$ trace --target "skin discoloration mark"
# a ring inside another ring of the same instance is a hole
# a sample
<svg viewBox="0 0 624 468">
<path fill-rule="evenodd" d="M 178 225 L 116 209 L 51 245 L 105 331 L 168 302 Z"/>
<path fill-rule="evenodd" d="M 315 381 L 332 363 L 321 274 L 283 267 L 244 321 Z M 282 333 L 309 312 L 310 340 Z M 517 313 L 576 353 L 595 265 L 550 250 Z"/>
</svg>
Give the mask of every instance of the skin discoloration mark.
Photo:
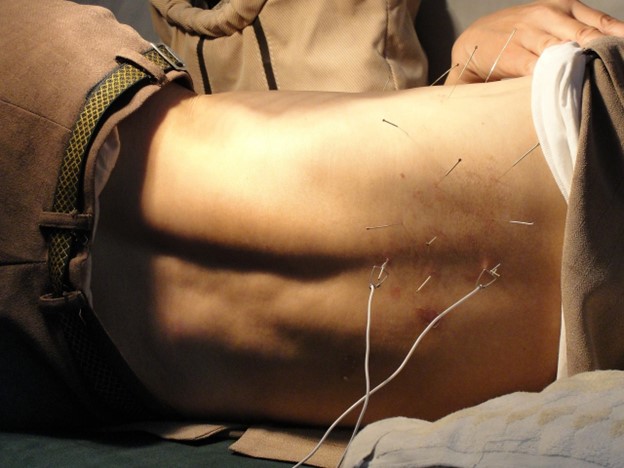
<svg viewBox="0 0 624 468">
<path fill-rule="evenodd" d="M 416 307 L 415 312 L 423 321 L 427 325 L 429 325 L 434 319 L 438 317 L 438 312 L 430 308 L 417 308 Z"/>
</svg>

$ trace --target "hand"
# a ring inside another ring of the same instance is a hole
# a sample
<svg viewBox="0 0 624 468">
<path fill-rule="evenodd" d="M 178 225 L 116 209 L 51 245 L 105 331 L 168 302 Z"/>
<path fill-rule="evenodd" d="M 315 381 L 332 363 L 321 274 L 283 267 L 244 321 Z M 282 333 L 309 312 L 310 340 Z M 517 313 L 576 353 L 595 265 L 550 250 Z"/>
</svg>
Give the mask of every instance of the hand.
<svg viewBox="0 0 624 468">
<path fill-rule="evenodd" d="M 459 36 L 453 47 L 452 54 L 452 63 L 460 65 L 454 67 L 445 82 L 452 85 L 460 83 L 482 82 L 486 80 L 493 66 L 508 40 L 513 35 L 510 42 L 504 50 L 488 81 L 530 75 L 539 56 L 549 46 L 568 41 L 574 41 L 583 47 L 593 40 L 608 35 L 624 37 L 624 23 L 577 0 L 542 0 L 527 4 L 509 8 L 493 13 L 478 20 Z M 462 71 L 472 52 L 473 56 L 462 75 Z"/>
</svg>

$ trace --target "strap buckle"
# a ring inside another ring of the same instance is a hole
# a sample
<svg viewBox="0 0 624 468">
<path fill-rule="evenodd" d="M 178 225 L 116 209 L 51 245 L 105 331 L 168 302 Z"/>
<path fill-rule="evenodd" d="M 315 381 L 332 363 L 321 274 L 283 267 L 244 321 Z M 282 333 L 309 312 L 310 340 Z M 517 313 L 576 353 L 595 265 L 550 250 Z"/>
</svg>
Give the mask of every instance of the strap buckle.
<svg viewBox="0 0 624 468">
<path fill-rule="evenodd" d="M 172 68 L 178 71 L 186 71 L 186 65 L 167 45 L 162 43 L 157 45 L 153 43 L 150 43 L 151 47 L 168 63 L 170 64 Z"/>
</svg>

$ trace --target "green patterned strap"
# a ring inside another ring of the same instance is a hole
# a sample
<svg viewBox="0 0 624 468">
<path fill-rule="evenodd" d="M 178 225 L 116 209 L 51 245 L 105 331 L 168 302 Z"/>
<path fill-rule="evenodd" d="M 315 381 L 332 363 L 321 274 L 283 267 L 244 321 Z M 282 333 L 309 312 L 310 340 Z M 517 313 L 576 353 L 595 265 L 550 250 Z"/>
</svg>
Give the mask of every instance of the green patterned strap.
<svg viewBox="0 0 624 468">
<path fill-rule="evenodd" d="M 122 63 L 90 92 L 75 124 L 63 157 L 53 202 L 52 212 L 45 214 L 43 225 L 49 234 L 48 268 L 53 293 L 44 295 L 40 300 L 43 312 L 50 313 L 50 326 L 58 326 L 62 331 L 67 349 L 73 358 L 75 368 L 85 386 L 86 395 L 91 399 L 90 407 L 99 420 L 106 423 L 145 419 L 162 412 L 161 405 L 154 402 L 129 370 L 88 306 L 83 293 L 74 289 L 68 278 L 69 263 L 80 242 L 87 243 L 90 233 L 90 216 L 82 214 L 82 183 L 86 162 L 94 137 L 101 125 L 106 113 L 115 100 L 127 91 L 145 82 L 159 82 L 159 78 L 131 63 Z M 164 73 L 174 70 L 183 70 L 183 63 L 165 46 L 152 45 L 152 49 L 142 55 Z"/>
<path fill-rule="evenodd" d="M 92 90 L 73 128 L 69 143 L 65 151 L 55 193 L 52 211 L 57 213 L 78 214 L 81 208 L 82 181 L 86 159 L 89 152 L 94 134 L 99 125 L 104 114 L 115 100 L 127 90 L 145 80 L 155 80 L 152 75 L 130 63 L 123 63 Z M 64 292 L 73 290 L 68 281 L 68 267 L 76 242 L 88 240 L 88 233 L 65 229 L 56 228 L 51 230 L 49 240 L 48 267 L 54 297 L 61 297 Z M 165 73 L 174 69 L 182 70 L 184 65 L 165 45 L 152 45 L 152 49 L 142 55 L 163 70 Z"/>
</svg>

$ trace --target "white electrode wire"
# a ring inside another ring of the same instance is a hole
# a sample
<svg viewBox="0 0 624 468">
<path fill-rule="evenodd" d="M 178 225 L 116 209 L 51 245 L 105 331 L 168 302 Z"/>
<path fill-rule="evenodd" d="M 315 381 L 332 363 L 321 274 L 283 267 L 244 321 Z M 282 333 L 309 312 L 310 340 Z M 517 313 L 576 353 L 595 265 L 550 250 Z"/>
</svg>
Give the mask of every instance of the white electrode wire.
<svg viewBox="0 0 624 468">
<path fill-rule="evenodd" d="M 486 284 L 478 284 L 473 290 L 453 304 L 441 313 L 434 319 L 430 323 L 420 334 L 412 346 L 404 359 L 397 369 L 386 379 L 357 401 L 337 418 L 327 430 L 318 443 L 306 457 L 296 464 L 293 468 L 300 467 L 312 457 L 316 453 L 338 424 L 361 403 L 367 401 L 371 396 L 391 382 L 405 367 L 425 335 L 445 316 L 453 310 L 458 307 L 471 298 L 476 294 L 487 287 L 490 283 Z"/>
<path fill-rule="evenodd" d="M 374 293 L 376 288 L 374 284 L 370 284 L 370 292 L 367 309 L 367 313 L 366 336 L 365 340 L 366 344 L 365 353 L 364 371 L 365 375 L 365 390 L 364 401 L 357 421 L 355 425 L 350 439 L 346 447 L 338 464 L 340 466 L 358 431 L 368 407 L 371 393 L 370 366 L 370 356 L 371 342 L 370 337 L 372 317 L 372 304 Z"/>
</svg>

